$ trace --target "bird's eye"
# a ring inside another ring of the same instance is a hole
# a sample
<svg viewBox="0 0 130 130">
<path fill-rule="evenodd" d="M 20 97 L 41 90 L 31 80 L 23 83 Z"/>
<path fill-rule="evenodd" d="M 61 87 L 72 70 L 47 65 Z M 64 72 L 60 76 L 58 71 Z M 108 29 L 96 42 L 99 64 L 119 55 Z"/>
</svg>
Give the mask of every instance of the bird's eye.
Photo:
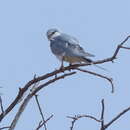
<svg viewBox="0 0 130 130">
<path fill-rule="evenodd" d="M 57 31 L 55 31 L 50 34 L 52 35 Z"/>
<path fill-rule="evenodd" d="M 51 31 L 53 32 L 49 32 L 48 35 L 49 40 L 57 31 Z"/>
</svg>

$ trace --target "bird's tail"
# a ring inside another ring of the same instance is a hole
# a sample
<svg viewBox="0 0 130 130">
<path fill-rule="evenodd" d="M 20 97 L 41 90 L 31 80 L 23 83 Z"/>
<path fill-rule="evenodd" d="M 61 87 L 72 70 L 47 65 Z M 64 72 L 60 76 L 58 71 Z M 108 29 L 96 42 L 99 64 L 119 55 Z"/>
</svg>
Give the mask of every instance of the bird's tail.
<svg viewBox="0 0 130 130">
<path fill-rule="evenodd" d="M 102 67 L 92 63 L 94 62 L 90 59 L 88 58 L 84 58 L 83 56 L 83 61 L 87 63 L 89 63 L 95 66 L 96 67 L 106 71 L 108 71 L 108 70 Z"/>
</svg>

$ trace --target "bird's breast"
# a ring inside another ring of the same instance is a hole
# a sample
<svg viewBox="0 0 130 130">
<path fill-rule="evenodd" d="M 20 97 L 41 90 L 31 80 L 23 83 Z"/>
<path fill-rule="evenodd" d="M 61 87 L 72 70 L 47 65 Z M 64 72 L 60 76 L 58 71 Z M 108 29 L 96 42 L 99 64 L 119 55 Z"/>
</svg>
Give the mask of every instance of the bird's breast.
<svg viewBox="0 0 130 130">
<path fill-rule="evenodd" d="M 82 59 L 78 57 L 65 56 L 64 59 L 64 61 L 71 63 L 81 63 L 82 61 Z"/>
</svg>

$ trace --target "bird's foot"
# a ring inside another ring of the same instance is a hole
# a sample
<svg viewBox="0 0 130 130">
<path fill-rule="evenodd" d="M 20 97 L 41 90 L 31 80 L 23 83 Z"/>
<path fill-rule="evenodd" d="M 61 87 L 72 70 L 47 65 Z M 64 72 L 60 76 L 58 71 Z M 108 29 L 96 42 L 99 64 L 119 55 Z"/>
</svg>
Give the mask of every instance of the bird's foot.
<svg viewBox="0 0 130 130">
<path fill-rule="evenodd" d="M 64 66 L 62 64 L 59 69 L 61 72 L 64 72 Z"/>
<path fill-rule="evenodd" d="M 71 69 L 72 64 L 70 63 L 69 62 L 69 66 L 70 68 L 68 70 L 71 72 L 72 69 Z"/>
</svg>

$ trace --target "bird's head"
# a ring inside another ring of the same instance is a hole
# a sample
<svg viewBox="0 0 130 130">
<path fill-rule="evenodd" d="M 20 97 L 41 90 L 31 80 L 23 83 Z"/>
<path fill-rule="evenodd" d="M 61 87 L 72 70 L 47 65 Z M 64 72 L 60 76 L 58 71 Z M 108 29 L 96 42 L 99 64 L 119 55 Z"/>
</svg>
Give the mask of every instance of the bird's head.
<svg viewBox="0 0 130 130">
<path fill-rule="evenodd" d="M 47 32 L 47 37 L 49 40 L 53 40 L 54 38 L 60 35 L 60 32 L 56 29 L 49 29 Z"/>
</svg>

